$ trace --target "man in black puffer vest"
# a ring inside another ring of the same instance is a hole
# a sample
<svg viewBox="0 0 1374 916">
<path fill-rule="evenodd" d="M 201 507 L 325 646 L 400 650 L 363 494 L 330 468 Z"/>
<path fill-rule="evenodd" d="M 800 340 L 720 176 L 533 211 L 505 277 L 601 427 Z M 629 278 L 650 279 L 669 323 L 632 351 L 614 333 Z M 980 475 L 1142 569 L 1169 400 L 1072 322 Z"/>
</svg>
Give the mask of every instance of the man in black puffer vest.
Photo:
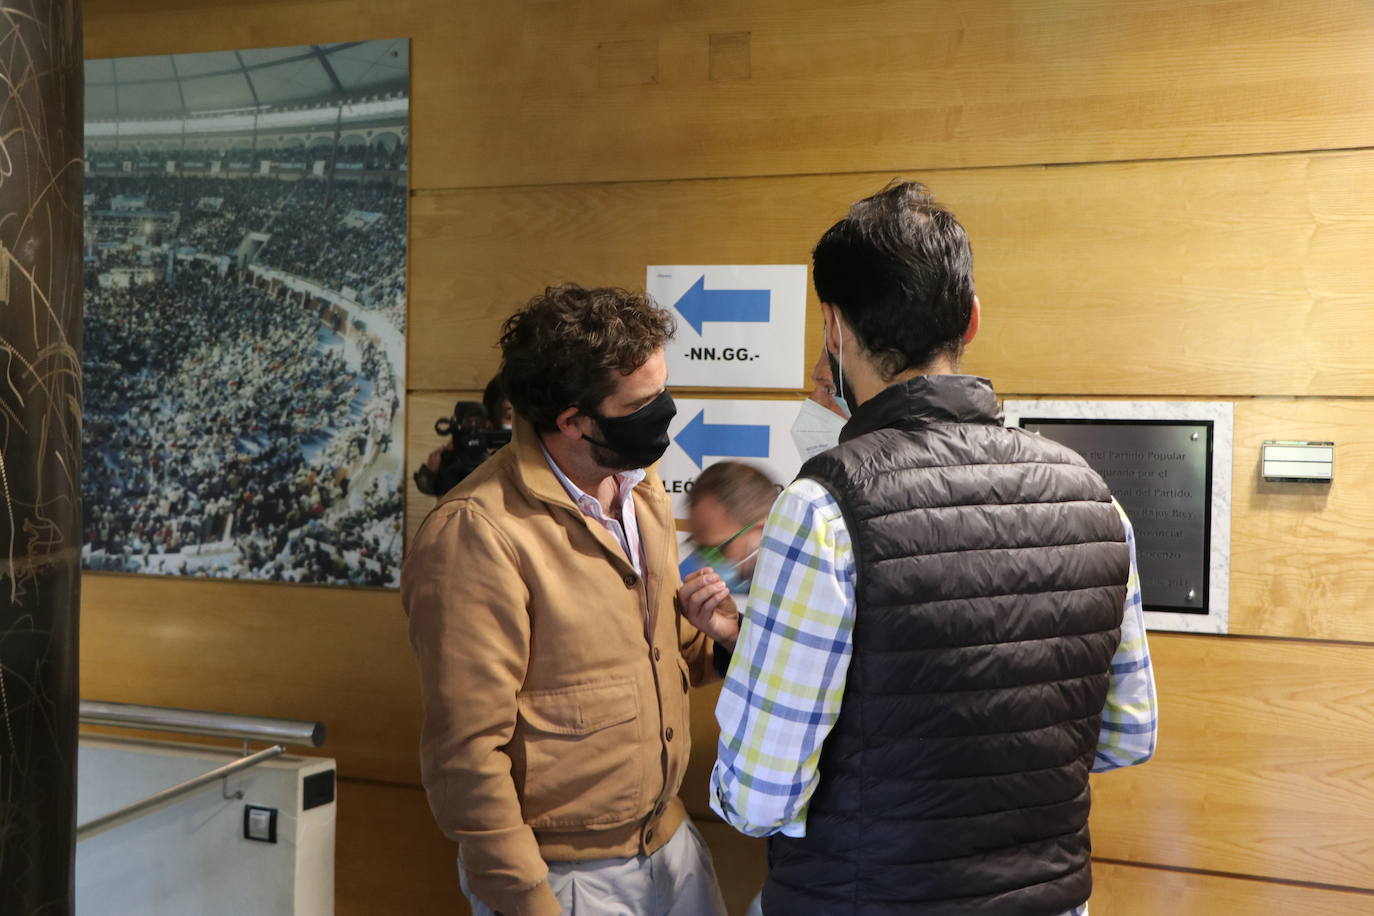
<svg viewBox="0 0 1374 916">
<path fill-rule="evenodd" d="M 1141 762 L 1153 752 L 1156 728 L 1154 685 L 1144 633 L 1131 527 L 1102 480 L 1074 451 L 1004 425 L 989 381 L 957 373 L 962 351 L 980 325 L 967 238 L 961 225 L 917 183 L 901 183 L 859 203 L 823 236 L 813 256 L 837 394 L 855 407 L 837 446 L 810 459 L 776 503 L 767 524 L 754 582 L 717 714 L 723 730 L 711 804 L 746 834 L 772 835 L 762 909 L 769 916 L 928 914 L 936 916 L 1044 916 L 1082 912 L 1091 893 L 1088 773 Z M 723 647 L 731 608 L 709 571 L 690 578 L 681 595 L 689 618 L 713 626 Z"/>
</svg>

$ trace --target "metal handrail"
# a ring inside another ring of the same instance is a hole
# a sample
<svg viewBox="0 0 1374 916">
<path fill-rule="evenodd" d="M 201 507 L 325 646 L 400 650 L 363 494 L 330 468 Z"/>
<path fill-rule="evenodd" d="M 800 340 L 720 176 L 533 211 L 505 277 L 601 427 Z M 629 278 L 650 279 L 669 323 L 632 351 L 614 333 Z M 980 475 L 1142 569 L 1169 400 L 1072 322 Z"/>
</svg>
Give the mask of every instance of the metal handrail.
<svg viewBox="0 0 1374 916">
<path fill-rule="evenodd" d="M 280 745 L 275 745 L 163 790 L 149 797 L 96 818 L 78 827 L 76 837 L 78 842 L 169 805 L 184 796 L 194 792 L 218 780 L 283 754 L 286 750 Z"/>
<path fill-rule="evenodd" d="M 230 738 L 245 741 L 272 741 L 289 745 L 318 747 L 324 743 L 326 732 L 323 722 L 285 719 L 110 702 L 81 700 L 79 712 L 80 722 L 87 724 Z"/>
</svg>

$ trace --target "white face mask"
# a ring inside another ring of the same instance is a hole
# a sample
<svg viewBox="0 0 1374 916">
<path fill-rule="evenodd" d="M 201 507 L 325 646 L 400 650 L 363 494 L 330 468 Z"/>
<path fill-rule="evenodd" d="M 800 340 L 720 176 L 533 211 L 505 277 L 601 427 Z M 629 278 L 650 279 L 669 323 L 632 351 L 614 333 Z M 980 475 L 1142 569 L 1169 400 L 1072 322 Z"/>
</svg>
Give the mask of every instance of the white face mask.
<svg viewBox="0 0 1374 916">
<path fill-rule="evenodd" d="M 793 440 L 802 458 L 806 460 L 838 445 L 840 432 L 846 421 L 833 412 L 810 398 L 803 402 L 791 429 Z"/>
</svg>

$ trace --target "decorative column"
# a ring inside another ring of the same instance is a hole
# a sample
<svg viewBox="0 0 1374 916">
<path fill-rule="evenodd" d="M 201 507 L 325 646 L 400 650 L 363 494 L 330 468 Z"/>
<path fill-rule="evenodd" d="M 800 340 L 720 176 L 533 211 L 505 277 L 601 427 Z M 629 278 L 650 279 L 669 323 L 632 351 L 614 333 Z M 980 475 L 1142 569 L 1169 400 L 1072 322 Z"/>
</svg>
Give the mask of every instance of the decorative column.
<svg viewBox="0 0 1374 916">
<path fill-rule="evenodd" d="M 0 280 L 0 913 L 16 916 L 68 916 L 73 910 L 78 693 L 78 612 L 82 515 L 80 481 L 82 382 L 83 51 L 79 0 L 9 0 L 0 7 Z"/>
</svg>

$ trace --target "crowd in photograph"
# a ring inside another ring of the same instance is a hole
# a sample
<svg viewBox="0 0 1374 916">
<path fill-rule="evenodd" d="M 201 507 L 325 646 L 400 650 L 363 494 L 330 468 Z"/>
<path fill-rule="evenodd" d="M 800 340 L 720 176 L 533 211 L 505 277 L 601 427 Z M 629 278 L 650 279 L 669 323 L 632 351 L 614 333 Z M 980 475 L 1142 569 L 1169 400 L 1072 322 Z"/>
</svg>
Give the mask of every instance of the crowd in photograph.
<svg viewBox="0 0 1374 916">
<path fill-rule="evenodd" d="M 214 178 L 210 177 L 132 176 L 87 176 L 86 193 L 91 200 L 88 209 L 97 214 L 104 212 L 115 216 L 95 216 L 92 228 L 106 237 L 118 231 L 124 221 L 135 220 L 139 210 L 177 215 L 174 238 L 163 237 L 159 241 L 179 247 L 192 247 L 210 255 L 235 255 L 246 233 L 260 230 L 270 219 L 282 199 L 291 189 L 290 184 L 270 178 Z M 126 203 L 141 202 L 141 206 L 124 212 L 115 208 L 115 203 L 121 199 Z"/>
<path fill-rule="evenodd" d="M 101 272 L 131 269 L 163 267 L 163 259 L 155 257 L 152 253 L 145 250 L 136 250 L 124 248 L 103 251 L 99 259 Z"/>
<path fill-rule="evenodd" d="M 368 180 L 327 182 L 312 178 L 292 181 L 263 177 L 128 176 L 89 176 L 86 189 L 92 218 L 89 229 L 96 242 L 129 235 L 140 211 L 172 215 L 156 222 L 157 242 L 184 251 L 236 257 L 248 232 L 261 233 L 267 240 L 252 251 L 252 262 L 289 273 L 345 296 L 361 308 L 380 313 L 400 332 L 405 328 L 406 188 L 391 181 Z M 149 258 L 146 247 L 136 255 L 123 248 L 99 251 L 102 265 L 135 266 L 124 262 L 136 258 L 145 264 Z M 116 210 L 115 203 L 138 202 L 137 209 Z"/>
<path fill-rule="evenodd" d="M 86 155 L 99 169 L 123 168 L 124 161 L 130 163 L 131 170 L 141 172 L 164 171 L 168 161 L 175 162 L 179 170 L 208 171 L 215 162 L 222 172 L 258 172 L 263 162 L 292 165 L 312 169 L 317 161 L 332 163 L 338 169 L 379 173 L 398 173 L 407 167 L 409 151 L 406 142 L 374 143 L 343 142 L 337 146 L 327 141 L 258 148 L 245 147 L 183 148 L 176 145 L 153 149 L 92 149 Z"/>
<path fill-rule="evenodd" d="M 400 487 L 396 474 L 373 472 L 375 458 L 393 448 L 390 433 L 400 401 L 390 359 L 364 334 L 347 341 L 328 331 L 318 312 L 287 296 L 279 300 L 247 283 L 232 269 L 226 274 L 203 262 L 180 262 L 172 277 L 126 287 L 88 288 L 86 307 L 85 537 L 88 567 L 188 575 L 363 585 L 394 585 L 400 553 Z"/>
<path fill-rule="evenodd" d="M 256 262 L 309 280 L 329 289 L 352 292 L 348 297 L 363 307 L 384 312 L 403 331 L 406 248 L 406 189 L 389 182 L 334 183 L 331 193 L 331 219 L 320 220 L 326 188 L 323 182 L 305 181 L 294 184 L 293 193 L 282 201 L 269 227 L 271 238 L 257 255 Z"/>
</svg>

